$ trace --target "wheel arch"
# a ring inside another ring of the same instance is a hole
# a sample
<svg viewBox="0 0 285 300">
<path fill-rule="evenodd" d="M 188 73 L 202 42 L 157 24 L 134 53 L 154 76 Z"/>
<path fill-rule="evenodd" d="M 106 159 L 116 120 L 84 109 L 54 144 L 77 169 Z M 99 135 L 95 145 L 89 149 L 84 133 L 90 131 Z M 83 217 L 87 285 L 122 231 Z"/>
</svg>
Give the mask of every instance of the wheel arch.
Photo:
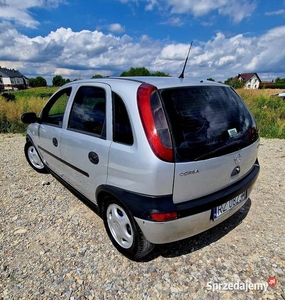
<svg viewBox="0 0 285 300">
<path fill-rule="evenodd" d="M 158 196 L 142 194 L 122 189 L 121 188 L 105 184 L 99 186 L 96 191 L 95 195 L 97 203 L 101 211 L 104 201 L 104 197 L 113 197 L 117 199 L 127 209 L 128 209 L 133 216 L 136 217 L 147 220 L 152 220 L 150 212 L 155 210 L 158 211 L 168 212 L 172 212 L 177 210 L 176 206 L 173 204 L 172 195 L 164 195 Z"/>
<path fill-rule="evenodd" d="M 122 200 L 120 196 L 121 194 L 119 191 L 119 189 L 117 189 L 111 186 L 106 185 L 102 185 L 98 187 L 96 191 L 96 197 L 98 209 L 98 212 L 101 218 L 103 217 L 104 205 L 105 201 L 111 198 L 116 198 L 124 207 L 125 205 L 127 209 L 128 208 Z"/>
<path fill-rule="evenodd" d="M 30 134 L 26 134 L 26 143 L 30 142 L 37 150 L 39 154 L 38 147 L 34 141 L 31 135 Z"/>
</svg>

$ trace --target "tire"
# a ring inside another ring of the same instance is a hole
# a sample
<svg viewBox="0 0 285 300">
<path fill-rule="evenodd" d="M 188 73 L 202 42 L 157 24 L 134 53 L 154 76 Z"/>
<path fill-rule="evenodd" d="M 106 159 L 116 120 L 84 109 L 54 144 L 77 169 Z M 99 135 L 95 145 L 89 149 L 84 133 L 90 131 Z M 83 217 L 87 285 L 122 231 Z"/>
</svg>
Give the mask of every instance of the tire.
<svg viewBox="0 0 285 300">
<path fill-rule="evenodd" d="M 26 158 L 29 164 L 33 169 L 39 173 L 48 173 L 34 145 L 29 141 L 25 144 L 24 150 Z"/>
<path fill-rule="evenodd" d="M 140 259 L 145 256 L 153 250 L 154 245 L 149 242 L 145 237 L 135 221 L 133 217 L 127 208 L 122 205 L 117 199 L 107 197 L 103 204 L 103 217 L 105 228 L 110 239 L 118 251 L 128 258 L 135 261 Z"/>
</svg>

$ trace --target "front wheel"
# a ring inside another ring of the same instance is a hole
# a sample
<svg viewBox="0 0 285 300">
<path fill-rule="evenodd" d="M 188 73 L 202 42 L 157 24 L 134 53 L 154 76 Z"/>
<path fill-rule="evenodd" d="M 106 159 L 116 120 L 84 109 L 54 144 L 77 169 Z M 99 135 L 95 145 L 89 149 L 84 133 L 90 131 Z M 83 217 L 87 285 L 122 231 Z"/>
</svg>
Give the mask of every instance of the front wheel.
<svg viewBox="0 0 285 300">
<path fill-rule="evenodd" d="M 47 173 L 47 171 L 36 149 L 34 145 L 29 141 L 25 144 L 24 150 L 26 158 L 31 167 L 35 170 L 40 173 Z"/>
<path fill-rule="evenodd" d="M 115 198 L 107 198 L 104 204 L 103 215 L 104 225 L 109 237 L 116 248 L 120 252 L 127 257 L 133 260 L 138 260 L 146 255 L 151 252 L 154 247 L 145 237 L 136 223 L 130 212 Z"/>
</svg>

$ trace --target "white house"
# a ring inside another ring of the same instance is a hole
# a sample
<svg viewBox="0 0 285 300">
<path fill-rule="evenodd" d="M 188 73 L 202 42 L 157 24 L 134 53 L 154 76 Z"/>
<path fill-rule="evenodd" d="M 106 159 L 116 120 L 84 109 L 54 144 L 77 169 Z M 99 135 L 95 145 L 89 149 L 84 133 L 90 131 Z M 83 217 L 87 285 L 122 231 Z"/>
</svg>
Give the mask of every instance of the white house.
<svg viewBox="0 0 285 300">
<path fill-rule="evenodd" d="M 239 74 L 232 80 L 236 81 L 237 80 L 241 81 L 245 84 L 245 88 L 250 89 L 258 89 L 261 82 L 261 81 L 257 73 L 241 73 L 243 74 Z"/>
<path fill-rule="evenodd" d="M 29 83 L 27 78 L 23 75 L 17 70 L 5 68 L 0 67 L 0 89 L 9 90 L 19 89 L 23 89 L 27 88 Z"/>
</svg>

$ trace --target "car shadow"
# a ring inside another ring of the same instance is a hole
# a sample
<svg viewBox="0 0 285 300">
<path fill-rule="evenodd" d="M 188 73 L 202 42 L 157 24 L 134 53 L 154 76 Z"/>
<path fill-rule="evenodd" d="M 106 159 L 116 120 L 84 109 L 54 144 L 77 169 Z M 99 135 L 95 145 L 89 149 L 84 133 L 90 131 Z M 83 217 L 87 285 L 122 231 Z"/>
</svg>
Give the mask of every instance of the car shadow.
<svg viewBox="0 0 285 300">
<path fill-rule="evenodd" d="M 249 197 L 248 199 L 241 209 L 229 218 L 216 226 L 206 231 L 192 237 L 179 241 L 171 243 L 166 244 L 156 245 L 152 252 L 136 262 L 142 262 L 142 263 L 151 261 L 161 256 L 168 258 L 178 257 L 182 255 L 189 254 L 196 251 L 201 249 L 210 244 L 216 242 L 239 225 L 240 225 L 247 215 L 250 209 L 251 205 L 251 200 Z M 65 187 L 94 212 L 101 218 L 100 213 L 97 206 L 92 202 L 80 194 L 74 189 L 63 181 L 56 174 L 50 173 L 55 177 L 61 182 L 63 183 Z"/>
<path fill-rule="evenodd" d="M 203 248 L 217 241 L 226 235 L 235 228 L 240 225 L 247 215 L 250 209 L 251 205 L 251 199 L 249 198 L 246 202 L 242 208 L 229 218 L 216 226 L 206 231 L 192 237 L 179 241 L 171 243 L 160 245 L 156 245 L 153 251 L 148 255 L 140 260 L 139 262 L 148 262 L 154 260 L 160 256 L 170 258 L 176 257 L 194 252 Z"/>
</svg>

